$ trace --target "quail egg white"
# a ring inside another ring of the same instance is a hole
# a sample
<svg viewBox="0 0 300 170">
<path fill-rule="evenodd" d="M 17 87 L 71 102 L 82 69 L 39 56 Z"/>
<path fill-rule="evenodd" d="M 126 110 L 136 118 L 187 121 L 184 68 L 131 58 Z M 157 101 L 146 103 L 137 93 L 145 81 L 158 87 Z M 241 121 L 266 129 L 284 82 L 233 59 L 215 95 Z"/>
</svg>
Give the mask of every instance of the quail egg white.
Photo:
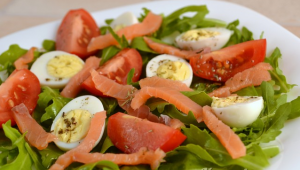
<svg viewBox="0 0 300 170">
<path fill-rule="evenodd" d="M 263 98 L 260 96 L 230 96 L 223 98 L 213 97 L 213 101 L 211 106 L 216 116 L 226 124 L 232 127 L 245 127 L 249 125 L 255 121 L 258 117 L 264 106 L 263 103 Z"/>
<path fill-rule="evenodd" d="M 193 72 L 191 67 L 189 63 L 185 60 L 181 58 L 171 55 L 164 54 L 155 57 L 151 59 L 148 63 L 146 67 L 146 76 L 149 77 L 157 76 L 163 78 L 182 81 L 184 83 L 189 87 L 191 84 L 193 77 Z"/>
<path fill-rule="evenodd" d="M 135 24 L 139 22 L 136 16 L 131 12 L 126 12 L 122 14 L 115 19 L 114 19 L 112 23 L 110 23 L 110 25 L 114 31 L 117 31 L 127 26 L 129 26 Z"/>
<path fill-rule="evenodd" d="M 225 28 L 219 27 L 208 27 L 210 28 L 205 28 L 190 30 L 179 35 L 175 40 L 179 48 L 187 50 L 197 50 L 201 49 L 205 47 L 210 47 L 212 52 L 213 51 L 218 50 L 222 48 L 228 41 L 232 33 L 232 31 Z"/>
<path fill-rule="evenodd" d="M 84 61 L 82 59 L 75 55 L 61 51 L 51 51 L 53 52 L 49 52 L 42 55 L 35 61 L 31 67 L 30 71 L 34 73 L 38 78 L 42 86 L 48 86 L 54 88 L 62 88 L 67 84 L 71 77 L 75 75 L 77 73 L 82 69 L 84 65 Z"/>
<path fill-rule="evenodd" d="M 78 146 L 80 142 L 84 139 L 89 129 L 92 117 L 96 113 L 104 110 L 102 103 L 99 99 L 93 96 L 89 95 L 84 95 L 86 96 L 81 96 L 74 99 L 62 108 L 54 120 L 50 131 L 60 139 L 54 143 L 60 148 L 65 151 L 69 150 Z M 104 130 L 105 125 L 103 125 L 102 131 L 95 145 L 97 145 L 102 137 Z"/>
</svg>

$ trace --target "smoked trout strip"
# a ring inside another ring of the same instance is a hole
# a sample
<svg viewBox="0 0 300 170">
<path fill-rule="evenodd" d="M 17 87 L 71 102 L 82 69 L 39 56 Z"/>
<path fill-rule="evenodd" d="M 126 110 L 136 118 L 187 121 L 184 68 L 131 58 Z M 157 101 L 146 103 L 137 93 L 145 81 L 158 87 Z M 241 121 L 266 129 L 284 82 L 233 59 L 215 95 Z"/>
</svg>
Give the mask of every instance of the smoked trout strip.
<svg viewBox="0 0 300 170">
<path fill-rule="evenodd" d="M 14 64 L 15 68 L 19 70 L 22 69 L 28 69 L 28 64 L 33 61 L 34 57 L 34 52 L 37 48 L 35 47 L 31 47 L 33 48 L 29 48 L 31 49 L 26 52 L 28 53 L 26 53 L 15 61 Z"/>
<path fill-rule="evenodd" d="M 203 109 L 203 120 L 204 122 L 207 126 L 217 137 L 221 143 L 225 148 L 233 159 L 236 159 L 246 155 L 246 148 L 245 146 L 239 137 L 239 136 L 234 133 L 231 128 L 218 119 L 214 114 L 210 106 L 204 106 Z"/>
<path fill-rule="evenodd" d="M 144 37 L 144 39 L 146 43 L 151 49 L 160 54 L 168 54 L 172 55 L 185 59 L 189 60 L 192 57 L 196 55 L 201 55 L 210 52 L 210 48 L 206 48 L 199 50 L 193 51 L 181 50 L 177 48 L 170 45 L 163 44 L 154 42 L 154 41 L 147 37 Z"/>
<path fill-rule="evenodd" d="M 92 56 L 87 59 L 84 66 L 82 70 L 80 70 L 77 74 L 73 76 L 62 91 L 61 94 L 64 97 L 71 98 L 75 98 L 80 91 L 82 82 L 86 80 L 90 75 L 90 71 L 99 67 L 100 61 L 101 59 L 94 56 Z"/>
<path fill-rule="evenodd" d="M 21 104 L 16 106 L 12 108 L 13 117 L 16 122 L 18 127 L 22 134 L 26 132 L 27 132 L 25 136 L 25 137 L 29 143 L 31 145 L 35 147 L 40 150 L 47 148 L 48 144 L 49 143 L 58 140 L 58 138 L 54 135 L 50 133 L 47 133 L 32 117 L 29 113 L 29 112 L 26 106 L 22 103 Z"/>
<path fill-rule="evenodd" d="M 141 148 L 138 152 L 130 154 L 118 154 L 108 153 L 104 154 L 100 153 L 82 153 L 76 152 L 74 155 L 74 161 L 86 164 L 91 163 L 93 163 L 104 160 L 111 161 L 119 165 L 131 165 L 148 164 L 150 165 L 152 170 L 154 170 L 158 168 L 160 164 L 160 163 L 164 161 L 163 159 L 166 155 L 165 152 L 160 149 L 158 149 L 154 151 L 148 150 L 145 148 Z"/>
<path fill-rule="evenodd" d="M 220 97 L 226 97 L 231 95 L 231 93 L 235 92 L 242 89 L 243 88 L 251 86 L 256 86 L 260 85 L 263 81 L 269 81 L 271 80 L 271 76 L 268 70 L 272 70 L 273 69 L 271 65 L 267 63 L 263 62 L 259 63 L 253 67 L 245 70 L 236 74 L 232 77 L 226 81 L 224 86 L 218 89 L 217 89 L 207 95 L 211 96 Z"/>
<path fill-rule="evenodd" d="M 123 34 L 127 40 L 130 40 L 136 37 L 144 36 L 145 35 L 149 35 L 157 31 L 159 28 L 162 22 L 162 16 L 154 14 L 150 11 L 145 18 L 142 23 L 138 23 L 130 26 L 128 26 L 116 32 L 116 34 L 121 38 Z M 93 51 L 99 49 L 103 49 L 109 46 L 115 45 L 119 44 L 111 34 L 104 34 L 106 35 L 101 35 L 97 37 L 91 39 L 91 40 L 87 48 L 88 52 Z"/>
<path fill-rule="evenodd" d="M 89 153 L 94 147 L 100 135 L 101 135 L 102 129 L 105 123 L 106 115 L 106 111 L 100 111 L 102 112 L 97 112 L 94 116 L 91 121 L 91 124 L 88 132 L 86 136 L 82 142 L 75 148 L 70 150 L 59 157 L 56 161 L 50 168 L 50 170 L 63 170 L 67 167 L 73 162 L 74 162 L 74 154 L 77 153 L 83 154 L 84 153 Z"/>
<path fill-rule="evenodd" d="M 155 76 L 153 77 L 145 78 L 140 80 L 139 83 L 141 88 L 146 87 L 164 87 L 171 88 L 178 91 L 193 91 L 193 90 L 189 88 L 186 84 L 180 81 L 173 80 L 162 78 Z"/>
<path fill-rule="evenodd" d="M 202 107 L 181 93 L 179 91 L 164 87 L 145 87 L 138 91 L 135 95 L 133 99 L 132 98 L 131 106 L 133 109 L 137 109 L 142 105 L 151 97 L 161 98 L 162 99 L 176 106 L 176 108 L 183 112 L 183 113 L 188 114 L 189 111 L 192 111 L 195 116 L 196 119 L 200 118 L 199 121 L 201 121 L 202 113 Z"/>
</svg>

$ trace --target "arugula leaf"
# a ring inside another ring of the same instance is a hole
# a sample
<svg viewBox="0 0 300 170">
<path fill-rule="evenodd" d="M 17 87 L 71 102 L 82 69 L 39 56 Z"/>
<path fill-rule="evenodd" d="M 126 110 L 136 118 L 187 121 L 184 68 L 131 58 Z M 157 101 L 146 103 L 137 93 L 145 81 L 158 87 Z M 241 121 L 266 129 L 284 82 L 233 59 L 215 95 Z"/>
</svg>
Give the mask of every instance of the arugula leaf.
<svg viewBox="0 0 300 170">
<path fill-rule="evenodd" d="M 109 25 L 115 20 L 113 19 L 106 19 L 105 22 L 108 26 Z"/>
<path fill-rule="evenodd" d="M 31 169 L 32 163 L 32 161 L 30 155 L 27 151 L 25 147 L 25 142 L 26 144 L 25 137 L 24 139 L 25 134 L 21 135 L 17 130 L 11 127 L 11 122 L 10 120 L 3 124 L 2 125 L 3 129 L 6 136 L 7 137 L 11 140 L 13 146 L 16 146 L 18 149 L 18 155 L 13 161 L 2 166 L 1 167 L 2 170 L 21 169 Z"/>
<path fill-rule="evenodd" d="M 40 155 L 39 155 L 34 151 L 33 150 L 28 143 L 25 143 L 25 147 L 31 158 L 33 162 L 36 169 L 39 170 L 46 170 L 46 168 L 41 164 L 41 160 Z"/>
<path fill-rule="evenodd" d="M 182 129 L 187 138 L 184 143 L 187 146 L 181 146 L 175 149 L 176 151 L 181 150 L 190 152 L 198 156 L 199 158 L 217 165 L 223 167 L 225 166 L 236 165 L 251 169 L 262 169 L 269 165 L 268 160 L 266 156 L 258 145 L 252 146 L 252 153 L 240 158 L 236 159 L 232 159 L 226 150 L 219 141 L 205 130 L 201 130 L 195 126 L 191 124 L 190 128 L 184 128 Z"/>
<path fill-rule="evenodd" d="M 125 48 L 129 46 L 129 44 L 127 40 L 123 34 L 121 38 L 115 33 L 111 27 L 109 27 L 107 28 L 110 33 L 118 43 L 121 47 L 121 49 Z"/>
<path fill-rule="evenodd" d="M 291 111 L 291 107 L 292 107 L 291 103 L 286 103 L 282 105 L 277 109 L 275 114 L 271 119 L 265 133 L 263 133 L 260 137 L 260 142 L 267 143 L 274 140 L 280 133 L 281 135 L 281 130 L 279 129 L 282 129 L 286 120 L 287 120 Z"/>
<path fill-rule="evenodd" d="M 203 92 L 197 91 L 182 91 L 181 93 L 188 97 L 192 100 L 198 104 L 202 106 L 208 105 L 210 106 L 212 102 L 212 98 L 206 94 L 206 93 L 202 91 Z"/>
<path fill-rule="evenodd" d="M 142 7 L 143 13 L 140 14 L 140 17 L 138 17 L 139 22 L 142 22 L 146 16 L 147 16 L 150 11 L 148 8 L 143 7 L 143 9 Z"/>
<path fill-rule="evenodd" d="M 101 101 L 103 105 L 107 115 L 111 115 L 114 111 L 115 109 L 118 105 L 118 103 L 116 99 L 112 98 L 99 98 Z"/>
<path fill-rule="evenodd" d="M 0 57 L 0 63 L 1 65 L 5 65 L 5 63 L 10 62 L 12 63 L 27 52 L 27 50 L 20 48 L 19 45 L 15 44 L 11 45 L 10 45 L 9 49 L 1 54 Z"/>
<path fill-rule="evenodd" d="M 204 18 L 201 23 L 200 21 L 197 25 L 199 27 L 226 27 L 227 25 L 228 24 L 224 21 L 217 19 L 208 18 Z"/>
<path fill-rule="evenodd" d="M 106 137 L 101 148 L 100 153 L 105 153 L 110 147 L 114 146 L 112 142 L 108 136 L 106 136 Z"/>
<path fill-rule="evenodd" d="M 59 156 L 63 154 L 64 152 L 58 148 L 57 148 L 55 144 L 51 143 L 50 143 L 46 149 L 40 150 L 38 151 L 41 156 L 41 158 L 42 162 L 41 162 L 44 167 L 48 168 L 52 167 L 51 166 Z"/>
<path fill-rule="evenodd" d="M 161 38 L 169 35 L 176 31 L 178 31 L 181 33 L 191 29 L 193 25 L 194 26 L 201 22 L 209 11 L 205 5 L 202 5 L 198 6 L 189 6 L 181 8 L 175 11 L 169 15 L 163 18 L 163 22 L 159 31 L 158 32 L 158 38 Z M 189 12 L 196 12 L 195 16 L 189 17 L 180 17 L 184 14 Z"/>
<path fill-rule="evenodd" d="M 102 50 L 102 54 L 100 63 L 100 67 L 102 65 L 110 59 L 114 57 L 117 53 L 121 51 L 118 47 L 114 46 L 110 46 L 108 47 L 107 47 Z"/>
<path fill-rule="evenodd" d="M 127 78 L 127 84 L 130 85 L 131 85 L 137 88 L 139 87 L 139 82 L 133 82 L 132 79 L 134 76 L 135 70 L 133 67 L 129 72 Z"/>
<path fill-rule="evenodd" d="M 271 55 L 271 56 L 265 58 L 265 62 L 269 63 L 273 68 L 273 70 L 269 70 L 270 74 L 271 74 L 272 80 L 274 80 L 276 85 L 280 87 L 280 89 L 279 90 L 275 90 L 276 94 L 285 93 L 289 92 L 291 88 L 292 88 L 296 85 L 294 84 L 288 84 L 286 80 L 286 78 L 283 74 L 281 69 L 279 67 L 278 61 L 281 57 L 281 53 L 279 49 L 280 48 L 275 48 L 275 49 Z"/>
<path fill-rule="evenodd" d="M 99 161 L 99 162 L 83 165 L 79 167 L 75 168 L 72 169 L 75 170 L 92 170 L 97 167 L 98 170 L 119 170 L 118 164 L 117 166 L 115 163 L 114 163 L 110 161 Z"/>
<path fill-rule="evenodd" d="M 167 115 L 172 118 L 178 119 L 185 124 L 190 125 L 188 124 L 193 124 L 199 126 L 199 124 L 196 119 L 193 113 L 191 112 L 187 115 L 179 111 L 174 105 L 167 102 L 163 100 L 154 98 L 152 98 L 147 101 L 147 104 L 152 112 L 157 115 L 162 114 Z M 157 111 L 158 113 L 158 114 L 154 112 Z"/>
<path fill-rule="evenodd" d="M 292 107 L 291 112 L 288 118 L 289 119 L 293 119 L 299 117 L 300 117 L 300 97 L 297 98 L 292 101 L 291 102 Z"/>
<path fill-rule="evenodd" d="M 39 94 L 39 98 L 37 102 L 39 108 L 45 111 L 47 111 L 42 115 L 41 120 L 41 122 L 43 122 L 50 119 L 54 119 L 59 112 L 71 99 L 69 98 L 65 98 L 61 96 L 58 89 L 53 89 L 47 86 L 43 86 L 42 88 L 42 92 Z"/>
<path fill-rule="evenodd" d="M 43 41 L 42 45 L 43 47 L 46 51 L 46 52 L 53 51 L 56 49 L 55 44 L 56 46 L 56 42 L 52 40 L 47 40 L 47 39 Z"/>
<path fill-rule="evenodd" d="M 244 42 L 248 41 L 253 40 L 253 33 L 246 28 L 247 27 L 242 27 L 242 29 L 241 30 L 236 27 L 239 25 L 239 20 L 236 20 L 228 24 L 227 29 L 234 31 L 233 32 L 233 33 L 228 41 L 224 47 L 230 46 L 233 45 Z"/>
<path fill-rule="evenodd" d="M 150 53 L 157 54 L 156 52 L 149 48 L 145 41 L 144 41 L 143 37 L 137 37 L 133 39 L 131 43 L 131 48 L 137 49 L 137 50 Z"/>
</svg>

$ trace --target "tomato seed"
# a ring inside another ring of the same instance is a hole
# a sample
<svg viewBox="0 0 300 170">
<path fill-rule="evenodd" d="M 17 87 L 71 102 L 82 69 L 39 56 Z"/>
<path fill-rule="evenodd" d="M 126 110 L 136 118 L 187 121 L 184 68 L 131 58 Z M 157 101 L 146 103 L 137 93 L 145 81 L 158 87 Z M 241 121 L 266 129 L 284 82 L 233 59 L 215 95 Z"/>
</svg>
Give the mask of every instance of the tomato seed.
<svg viewBox="0 0 300 170">
<path fill-rule="evenodd" d="M 19 87 L 22 91 L 26 91 L 26 88 L 24 86 L 18 85 L 16 86 Z"/>
<path fill-rule="evenodd" d="M 14 107 L 14 102 L 11 100 L 8 101 L 9 106 Z"/>
</svg>

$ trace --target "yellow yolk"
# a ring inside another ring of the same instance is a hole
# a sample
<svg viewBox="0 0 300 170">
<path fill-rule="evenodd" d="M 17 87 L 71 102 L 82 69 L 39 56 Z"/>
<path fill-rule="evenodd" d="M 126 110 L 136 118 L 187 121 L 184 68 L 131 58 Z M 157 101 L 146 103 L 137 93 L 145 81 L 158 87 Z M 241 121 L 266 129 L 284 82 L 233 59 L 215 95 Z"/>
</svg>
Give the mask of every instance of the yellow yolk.
<svg viewBox="0 0 300 170">
<path fill-rule="evenodd" d="M 211 105 L 212 107 L 216 107 L 221 108 L 219 107 L 224 107 L 232 105 L 239 103 L 244 103 L 251 100 L 255 99 L 257 97 L 251 97 L 247 98 L 240 96 L 228 96 L 230 97 L 223 98 L 213 97 L 213 101 Z"/>
<path fill-rule="evenodd" d="M 79 58 L 75 56 L 69 55 L 59 55 L 50 60 L 47 64 L 47 72 L 52 76 L 59 78 L 68 78 L 73 76 L 77 73 L 83 68 L 83 64 Z"/>
<path fill-rule="evenodd" d="M 191 75 L 189 67 L 184 63 L 179 61 L 167 61 L 160 65 L 157 70 L 157 76 L 163 78 L 174 80 L 177 80 L 181 81 L 186 79 Z"/>
<path fill-rule="evenodd" d="M 91 117 L 92 117 L 91 113 L 86 110 L 78 109 L 74 110 L 72 110 L 68 113 L 64 113 L 63 115 L 57 122 L 54 129 L 54 133 L 59 139 L 61 141 L 69 143 L 78 141 L 84 138 L 86 135 L 89 129 L 91 121 Z"/>
<path fill-rule="evenodd" d="M 188 41 L 194 40 L 196 41 L 201 39 L 205 39 L 219 35 L 220 33 L 215 31 L 203 30 L 189 30 L 191 31 L 187 31 L 182 37 L 183 40 Z"/>
</svg>

